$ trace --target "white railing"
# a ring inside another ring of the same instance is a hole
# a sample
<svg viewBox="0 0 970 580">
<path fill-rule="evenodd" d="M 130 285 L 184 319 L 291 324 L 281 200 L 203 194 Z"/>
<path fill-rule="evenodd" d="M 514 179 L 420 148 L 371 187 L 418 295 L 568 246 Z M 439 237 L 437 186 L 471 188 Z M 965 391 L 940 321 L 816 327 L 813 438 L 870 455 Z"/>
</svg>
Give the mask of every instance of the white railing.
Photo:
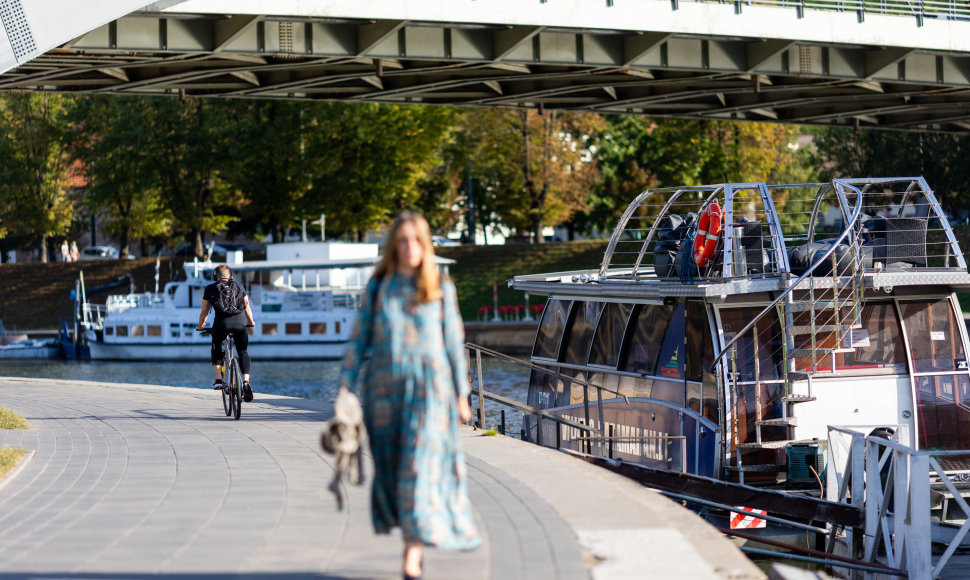
<svg viewBox="0 0 970 580">
<path fill-rule="evenodd" d="M 163 293 L 157 293 L 147 292 L 138 294 L 116 295 L 109 296 L 106 301 L 107 312 L 112 313 L 117 313 L 126 311 L 133 308 L 161 308 L 165 307 L 165 299 Z"/>
<path fill-rule="evenodd" d="M 805 9 L 844 12 L 856 12 L 862 20 L 866 13 L 903 16 L 914 16 L 920 21 L 924 18 L 959 20 L 970 20 L 970 7 L 967 3 L 945 0 L 874 0 L 729 0 L 694 0 L 700 2 L 713 2 L 725 4 L 736 4 L 740 8 L 747 5 L 772 6 L 791 8 L 801 11 Z"/>
<path fill-rule="evenodd" d="M 106 305 L 86 303 L 83 304 L 82 317 L 83 325 L 88 328 L 98 329 L 102 329 L 106 311 Z"/>
<path fill-rule="evenodd" d="M 970 514 L 970 507 L 938 461 L 937 456 L 970 456 L 970 450 L 932 451 L 918 451 L 910 446 L 910 434 L 907 426 L 897 425 L 892 440 L 874 434 L 867 436 L 858 430 L 871 428 L 858 426 L 829 427 L 827 499 L 851 504 L 865 509 L 865 525 L 862 540 L 865 561 L 874 563 L 882 556 L 888 566 L 905 570 L 910 578 L 939 578 L 952 555 L 970 531 L 970 519 L 965 520 L 953 537 L 944 553 L 933 563 L 931 531 L 930 477 L 933 471 L 965 514 Z M 845 530 L 851 549 L 859 542 L 854 530 Z"/>
</svg>

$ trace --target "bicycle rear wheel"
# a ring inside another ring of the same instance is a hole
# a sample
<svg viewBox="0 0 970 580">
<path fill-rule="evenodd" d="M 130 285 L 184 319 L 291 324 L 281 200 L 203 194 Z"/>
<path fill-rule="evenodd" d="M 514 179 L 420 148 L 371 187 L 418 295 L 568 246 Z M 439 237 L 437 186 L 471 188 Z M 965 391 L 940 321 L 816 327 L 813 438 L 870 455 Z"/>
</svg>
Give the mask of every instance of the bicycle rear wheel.
<svg viewBox="0 0 970 580">
<path fill-rule="evenodd" d="M 230 394 L 231 400 L 230 404 L 232 408 L 234 419 L 238 420 L 241 416 L 242 396 L 242 376 L 237 361 L 233 358 L 230 369 L 231 385 Z"/>
<path fill-rule="evenodd" d="M 221 390 L 222 392 L 222 398 L 224 407 L 225 415 L 230 416 L 233 410 L 231 402 L 230 392 L 227 384 L 225 384 Z M 223 376 L 225 381 L 229 381 L 229 377 L 225 371 L 225 366 L 223 366 Z"/>
</svg>

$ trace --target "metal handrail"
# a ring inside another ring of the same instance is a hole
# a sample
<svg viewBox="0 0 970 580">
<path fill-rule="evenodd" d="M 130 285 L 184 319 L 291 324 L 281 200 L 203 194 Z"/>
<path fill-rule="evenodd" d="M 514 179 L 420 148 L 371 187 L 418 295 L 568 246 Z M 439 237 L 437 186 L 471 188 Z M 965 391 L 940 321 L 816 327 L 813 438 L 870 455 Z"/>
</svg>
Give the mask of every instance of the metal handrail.
<svg viewBox="0 0 970 580">
<path fill-rule="evenodd" d="M 494 358 L 498 358 L 530 369 L 535 370 L 552 375 L 558 375 L 558 372 L 531 362 L 516 358 L 474 343 L 466 342 L 465 347 L 469 349 L 478 351 Z M 625 403 L 629 404 L 628 397 L 618 391 L 602 386 L 594 384 L 584 380 L 570 377 L 570 381 L 584 386 L 599 389 L 611 393 L 624 400 Z"/>
<path fill-rule="evenodd" d="M 710 372 L 715 372 L 718 365 L 726 353 L 730 351 L 734 344 L 739 340 L 764 316 L 771 311 L 784 299 L 805 279 L 811 275 L 818 266 L 826 261 L 848 235 L 858 220 L 863 206 L 861 192 L 853 186 L 839 180 L 833 180 L 856 191 L 857 195 L 857 202 L 850 220 L 841 234 L 824 253 L 821 258 L 817 260 L 792 284 L 757 315 L 741 330 L 734 336 L 716 356 L 710 368 Z"/>
<path fill-rule="evenodd" d="M 940 16 L 957 17 L 965 17 L 970 16 L 970 6 L 964 5 L 946 0 L 922 0 L 918 2 L 906 0 L 754 0 L 750 4 L 761 6 L 770 6 L 800 10 L 808 9 L 831 12 L 853 12 L 863 15 L 867 13 L 899 16 L 936 17 Z M 693 0 L 699 3 L 739 3 L 739 1 L 726 2 L 722 0 Z"/>
</svg>

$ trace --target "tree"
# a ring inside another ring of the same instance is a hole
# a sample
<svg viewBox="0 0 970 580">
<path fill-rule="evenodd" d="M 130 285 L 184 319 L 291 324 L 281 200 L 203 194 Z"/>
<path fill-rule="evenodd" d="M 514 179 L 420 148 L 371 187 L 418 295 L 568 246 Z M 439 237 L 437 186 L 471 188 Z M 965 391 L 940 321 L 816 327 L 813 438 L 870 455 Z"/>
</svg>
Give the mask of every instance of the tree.
<svg viewBox="0 0 970 580">
<path fill-rule="evenodd" d="M 312 137 L 307 148 L 312 161 L 313 184 L 300 207 L 304 215 L 326 214 L 328 229 L 338 234 L 362 236 L 364 232 L 386 223 L 390 213 L 414 206 L 419 198 L 418 182 L 441 161 L 437 154 L 451 135 L 455 117 L 453 109 L 440 107 L 326 103 L 314 109 L 308 127 Z"/>
<path fill-rule="evenodd" d="M 263 228 L 272 233 L 274 241 L 282 241 L 285 230 L 296 225 L 307 216 L 304 209 L 305 197 L 312 185 L 314 160 L 307 150 L 307 143 L 314 137 L 310 134 L 315 130 L 317 105 L 282 101 L 236 101 L 231 114 L 236 131 L 230 141 L 229 152 L 230 161 L 221 173 L 224 180 L 244 197 L 241 224 L 250 229 Z"/>
<path fill-rule="evenodd" d="M 187 235 L 193 243 L 196 257 L 203 257 L 203 233 L 223 231 L 236 217 L 226 210 L 239 206 L 239 201 L 220 179 L 220 169 L 229 157 L 229 145 L 234 137 L 234 128 L 230 114 L 232 103 L 199 99 L 177 100 L 173 98 L 156 98 L 151 100 L 153 123 L 153 131 L 148 141 L 153 170 L 158 179 L 164 206 L 171 214 L 175 231 Z"/>
<path fill-rule="evenodd" d="M 171 213 L 162 202 L 153 165 L 153 145 L 151 141 L 155 109 L 149 98 L 120 96 L 104 97 L 99 96 L 77 101 L 70 114 L 76 138 L 73 143 L 73 154 L 80 160 L 90 183 L 85 193 L 84 204 L 91 212 L 101 212 L 104 217 L 101 227 L 119 240 L 121 258 L 127 258 L 133 238 L 147 238 L 165 234 L 171 226 Z"/>
<path fill-rule="evenodd" d="M 970 153 L 970 136 L 939 133 L 914 133 L 828 128 L 815 137 L 819 165 L 825 167 L 824 178 L 843 177 L 904 177 L 923 176 L 945 208 L 951 211 L 966 208 L 970 205 L 970 170 L 965 161 Z"/>
<path fill-rule="evenodd" d="M 69 98 L 58 95 L 26 93 L 4 95 L 0 101 L 0 195 L 9 209 L 7 226 L 17 233 L 37 236 L 41 262 L 47 262 L 49 254 L 48 239 L 52 236 L 63 234 L 69 226 L 74 213 L 74 203 L 67 178 L 70 159 L 67 150 L 65 115 Z"/>
</svg>

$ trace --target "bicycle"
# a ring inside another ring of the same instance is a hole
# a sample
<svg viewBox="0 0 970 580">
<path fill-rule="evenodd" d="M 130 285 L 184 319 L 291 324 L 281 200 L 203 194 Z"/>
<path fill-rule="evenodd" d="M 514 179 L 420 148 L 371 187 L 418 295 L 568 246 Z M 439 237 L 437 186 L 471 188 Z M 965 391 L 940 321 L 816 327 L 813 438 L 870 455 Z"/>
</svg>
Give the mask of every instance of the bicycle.
<svg viewBox="0 0 970 580">
<path fill-rule="evenodd" d="M 223 405 L 226 416 L 233 415 L 235 420 L 240 419 L 242 402 L 242 376 L 238 362 L 234 355 L 234 344 L 233 337 L 230 332 L 222 342 L 223 361 L 222 370 L 225 385 L 222 390 Z M 199 333 L 210 337 L 212 328 L 203 328 Z"/>
</svg>

